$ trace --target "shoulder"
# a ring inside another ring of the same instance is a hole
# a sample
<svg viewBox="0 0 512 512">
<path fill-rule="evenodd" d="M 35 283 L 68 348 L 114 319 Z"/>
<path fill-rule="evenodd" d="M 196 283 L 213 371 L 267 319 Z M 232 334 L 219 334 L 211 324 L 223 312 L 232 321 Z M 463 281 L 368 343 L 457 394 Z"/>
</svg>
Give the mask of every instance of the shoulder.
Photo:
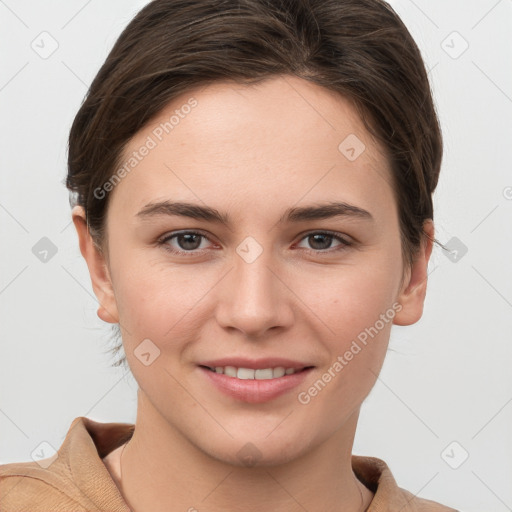
<svg viewBox="0 0 512 512">
<path fill-rule="evenodd" d="M 376 512 L 386 510 L 399 510 L 402 512 L 458 512 L 457 510 L 428 499 L 418 497 L 406 490 L 398 486 L 396 481 L 387 463 L 380 458 L 352 455 L 352 467 L 358 479 L 372 491 L 374 492 L 374 497 L 367 512 Z"/>
<path fill-rule="evenodd" d="M 65 475 L 55 471 L 50 471 L 41 467 L 35 462 L 17 462 L 0 465 L 0 511 L 5 512 L 24 512 L 28 511 L 35 512 L 53 510 L 64 510 L 80 512 L 88 510 L 68 492 L 69 482 Z"/>
<path fill-rule="evenodd" d="M 133 425 L 121 423 L 101 423 L 86 417 L 77 417 L 72 422 L 61 446 L 52 456 L 28 462 L 16 462 L 0 465 L 0 512 L 80 512 L 91 511 L 128 512 L 129 509 L 124 502 L 102 459 L 116 447 L 130 437 L 133 431 Z M 41 458 L 47 452 L 41 450 Z"/>
<path fill-rule="evenodd" d="M 408 507 L 403 509 L 411 512 L 459 512 L 457 510 L 428 499 L 418 497 L 413 494 L 405 489 L 399 488 L 401 494 L 403 499 L 407 503 Z"/>
</svg>

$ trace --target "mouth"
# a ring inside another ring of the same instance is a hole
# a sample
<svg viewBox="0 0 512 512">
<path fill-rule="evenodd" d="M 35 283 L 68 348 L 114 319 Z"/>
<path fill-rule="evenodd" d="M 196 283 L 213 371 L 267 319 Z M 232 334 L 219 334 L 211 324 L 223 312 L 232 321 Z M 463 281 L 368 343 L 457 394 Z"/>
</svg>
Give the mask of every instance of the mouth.
<svg viewBox="0 0 512 512">
<path fill-rule="evenodd" d="M 200 367 L 217 374 L 221 374 L 231 378 L 235 378 L 241 380 L 269 380 L 281 378 L 288 375 L 297 374 L 313 368 L 313 366 L 295 367 L 287 367 L 282 366 L 253 369 L 254 368 L 237 367 L 228 365 L 226 366 L 213 366 L 199 365 Z"/>
<path fill-rule="evenodd" d="M 282 366 L 263 368 L 251 368 L 243 367 L 198 365 L 197 367 L 202 377 L 206 379 L 205 393 L 210 393 L 219 391 L 226 396 L 237 401 L 255 404 L 271 401 L 282 395 L 289 394 L 303 383 L 315 367 L 309 366 L 286 367 Z"/>
</svg>

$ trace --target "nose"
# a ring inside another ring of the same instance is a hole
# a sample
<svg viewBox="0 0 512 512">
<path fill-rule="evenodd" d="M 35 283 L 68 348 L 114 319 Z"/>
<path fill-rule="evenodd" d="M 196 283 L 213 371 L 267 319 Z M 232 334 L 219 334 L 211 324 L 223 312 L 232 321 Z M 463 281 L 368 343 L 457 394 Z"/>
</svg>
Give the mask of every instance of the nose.
<svg viewBox="0 0 512 512">
<path fill-rule="evenodd" d="M 272 260 L 271 250 L 265 250 L 254 261 L 248 262 L 237 254 L 234 255 L 232 269 L 221 283 L 217 313 L 217 321 L 224 329 L 235 329 L 241 332 L 248 338 L 262 338 L 270 329 L 285 328 L 291 326 L 294 320 L 293 309 L 290 302 L 293 296 L 280 269 Z"/>
</svg>

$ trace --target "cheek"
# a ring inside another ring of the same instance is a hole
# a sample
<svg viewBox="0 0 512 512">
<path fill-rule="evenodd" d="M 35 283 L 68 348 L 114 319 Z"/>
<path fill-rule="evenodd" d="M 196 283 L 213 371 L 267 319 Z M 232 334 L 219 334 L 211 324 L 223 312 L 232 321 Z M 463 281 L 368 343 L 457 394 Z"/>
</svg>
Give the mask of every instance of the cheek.
<svg viewBox="0 0 512 512">
<path fill-rule="evenodd" d="M 176 340 L 184 331 L 190 334 L 200 326 L 198 316 L 204 308 L 202 300 L 215 285 L 218 280 L 218 272 L 212 268 L 201 270 L 190 264 L 176 265 L 172 266 L 161 259 L 154 261 L 143 254 L 131 249 L 130 257 L 118 258 L 114 263 L 113 279 L 116 299 L 120 320 L 126 334 L 123 341 L 133 344 L 145 338 L 153 339 L 160 345 L 167 340 Z"/>
<path fill-rule="evenodd" d="M 385 358 L 393 319 L 400 306 L 393 302 L 393 282 L 384 274 L 380 277 L 375 274 L 365 276 L 361 274 L 357 276 L 346 275 L 336 283 L 332 283 L 327 292 L 313 296 L 316 303 L 315 307 L 327 328 L 323 329 L 320 339 L 328 355 L 325 365 L 319 371 L 300 391 L 298 402 L 308 406 L 312 417 L 330 418 L 321 428 L 325 429 L 334 428 L 341 417 L 346 417 L 362 403 L 374 385 Z"/>
<path fill-rule="evenodd" d="M 348 339 L 356 336 L 364 329 L 373 325 L 381 314 L 392 308 L 394 301 L 399 279 L 398 269 L 381 265 L 372 266 L 368 263 L 360 266 L 340 267 L 336 269 L 331 269 L 322 275 L 304 274 L 296 282 L 296 292 L 307 305 L 323 322 L 328 332 L 340 339 Z"/>
<path fill-rule="evenodd" d="M 322 370 L 321 380 L 311 392 L 319 392 L 324 385 L 329 388 L 325 395 L 331 397 L 326 403 L 340 404 L 344 403 L 348 408 L 357 406 L 372 389 L 385 357 L 394 316 L 401 307 L 395 300 L 395 293 L 399 277 L 397 265 L 372 265 L 367 261 L 364 266 L 340 268 L 337 279 L 316 280 L 317 287 L 307 286 L 317 291 L 311 295 L 308 305 L 323 321 L 320 338 L 329 356 L 329 360 Z M 382 262 L 382 257 L 374 260 Z M 303 295 L 307 292 L 304 288 Z"/>
</svg>

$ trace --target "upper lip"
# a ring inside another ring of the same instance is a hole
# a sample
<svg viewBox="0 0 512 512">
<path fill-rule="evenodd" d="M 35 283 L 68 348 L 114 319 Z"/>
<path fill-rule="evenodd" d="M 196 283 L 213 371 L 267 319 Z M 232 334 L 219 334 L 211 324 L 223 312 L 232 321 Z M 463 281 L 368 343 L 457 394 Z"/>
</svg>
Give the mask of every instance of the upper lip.
<svg viewBox="0 0 512 512">
<path fill-rule="evenodd" d="M 239 357 L 228 357 L 214 360 L 203 361 L 198 365 L 203 366 L 207 366 L 211 368 L 219 367 L 232 366 L 237 368 L 260 369 L 272 368 L 279 367 L 299 369 L 314 366 L 308 363 L 305 363 L 294 360 L 282 358 L 272 357 L 257 359 L 258 360 Z"/>
</svg>

